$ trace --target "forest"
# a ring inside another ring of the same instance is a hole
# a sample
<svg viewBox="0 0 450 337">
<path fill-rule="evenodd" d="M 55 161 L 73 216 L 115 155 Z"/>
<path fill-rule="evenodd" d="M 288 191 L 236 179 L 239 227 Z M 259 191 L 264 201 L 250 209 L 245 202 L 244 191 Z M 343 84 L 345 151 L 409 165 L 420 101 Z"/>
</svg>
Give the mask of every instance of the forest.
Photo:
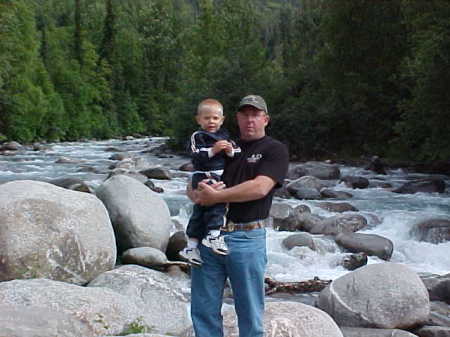
<svg viewBox="0 0 450 337">
<path fill-rule="evenodd" d="M 199 101 L 212 96 L 224 104 L 227 128 L 236 136 L 235 111 L 241 97 L 250 93 L 262 95 L 268 103 L 271 120 L 268 133 L 288 144 L 291 155 L 297 159 L 350 158 L 375 154 L 389 158 L 418 161 L 449 160 L 450 153 L 450 2 L 445 0 L 394 0 L 388 1 L 352 0 L 0 0 L 0 141 L 13 140 L 28 143 L 39 141 L 69 141 L 85 139 L 104 139 L 127 135 L 170 136 L 173 146 L 182 148 L 188 136 L 196 127 L 193 116 Z"/>
</svg>

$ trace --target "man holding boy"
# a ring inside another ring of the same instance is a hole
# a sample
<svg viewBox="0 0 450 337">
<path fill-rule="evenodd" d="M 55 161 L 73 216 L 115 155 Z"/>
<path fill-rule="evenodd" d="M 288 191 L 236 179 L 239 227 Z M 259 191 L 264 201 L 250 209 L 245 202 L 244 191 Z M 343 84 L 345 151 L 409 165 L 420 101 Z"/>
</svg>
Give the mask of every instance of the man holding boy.
<svg viewBox="0 0 450 337">
<path fill-rule="evenodd" d="M 241 100 L 237 114 L 237 121 L 240 132 L 239 143 L 242 152 L 239 157 L 226 163 L 225 170 L 222 177 L 226 187 L 221 183 L 210 185 L 200 181 L 197 191 L 190 190 L 189 195 L 194 202 L 205 206 L 220 203 L 230 203 L 227 215 L 227 224 L 221 228 L 229 250 L 228 255 L 218 255 L 204 245 L 199 246 L 203 267 L 192 269 L 192 279 L 191 292 L 192 296 L 191 311 L 196 337 L 223 337 L 223 330 L 221 310 L 223 293 L 226 279 L 230 279 L 238 321 L 239 337 L 262 337 L 264 333 L 263 321 L 264 305 L 264 274 L 267 261 L 265 221 L 269 214 L 275 188 L 282 186 L 288 167 L 288 150 L 283 144 L 265 135 L 265 129 L 269 122 L 267 105 L 262 97 L 250 94 Z"/>
</svg>

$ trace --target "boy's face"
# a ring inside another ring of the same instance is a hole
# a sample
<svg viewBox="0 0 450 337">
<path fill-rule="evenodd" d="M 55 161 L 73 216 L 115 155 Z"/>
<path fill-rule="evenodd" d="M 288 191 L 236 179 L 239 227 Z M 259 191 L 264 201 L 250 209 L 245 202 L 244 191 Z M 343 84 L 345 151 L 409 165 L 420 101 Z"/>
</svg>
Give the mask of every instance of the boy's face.
<svg viewBox="0 0 450 337">
<path fill-rule="evenodd" d="M 202 129 L 209 132 L 215 132 L 219 130 L 223 123 L 224 117 L 221 111 L 216 107 L 204 107 L 196 114 L 196 120 Z"/>
</svg>

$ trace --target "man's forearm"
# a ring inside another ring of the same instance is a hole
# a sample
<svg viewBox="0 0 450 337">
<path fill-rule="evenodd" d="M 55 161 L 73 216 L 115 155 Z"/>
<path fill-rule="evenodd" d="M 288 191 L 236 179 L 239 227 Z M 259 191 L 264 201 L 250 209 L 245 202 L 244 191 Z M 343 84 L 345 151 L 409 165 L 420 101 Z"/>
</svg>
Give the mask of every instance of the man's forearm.
<svg viewBox="0 0 450 337">
<path fill-rule="evenodd" d="M 215 203 L 239 202 L 243 202 L 261 199 L 269 193 L 276 183 L 270 178 L 265 176 L 259 176 L 254 179 L 246 181 L 238 185 L 218 191 L 214 196 Z"/>
</svg>

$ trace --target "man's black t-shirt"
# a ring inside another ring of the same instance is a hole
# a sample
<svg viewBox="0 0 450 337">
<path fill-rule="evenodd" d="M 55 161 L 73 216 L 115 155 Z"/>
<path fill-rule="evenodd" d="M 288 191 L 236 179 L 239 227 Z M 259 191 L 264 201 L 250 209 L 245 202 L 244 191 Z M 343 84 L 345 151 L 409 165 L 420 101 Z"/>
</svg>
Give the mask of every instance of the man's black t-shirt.
<svg viewBox="0 0 450 337">
<path fill-rule="evenodd" d="M 281 187 L 288 169 L 288 152 L 286 146 L 280 142 L 268 136 L 264 136 L 263 138 L 251 141 L 239 141 L 238 144 L 241 149 L 241 154 L 237 159 L 227 160 L 225 170 L 222 177 L 227 187 L 231 187 L 255 178 L 260 175 L 267 176 L 273 179 L 276 183 L 275 187 L 263 198 L 247 202 L 230 203 L 227 218 L 236 223 L 249 222 L 267 218 L 269 213 L 275 188 Z"/>
</svg>

